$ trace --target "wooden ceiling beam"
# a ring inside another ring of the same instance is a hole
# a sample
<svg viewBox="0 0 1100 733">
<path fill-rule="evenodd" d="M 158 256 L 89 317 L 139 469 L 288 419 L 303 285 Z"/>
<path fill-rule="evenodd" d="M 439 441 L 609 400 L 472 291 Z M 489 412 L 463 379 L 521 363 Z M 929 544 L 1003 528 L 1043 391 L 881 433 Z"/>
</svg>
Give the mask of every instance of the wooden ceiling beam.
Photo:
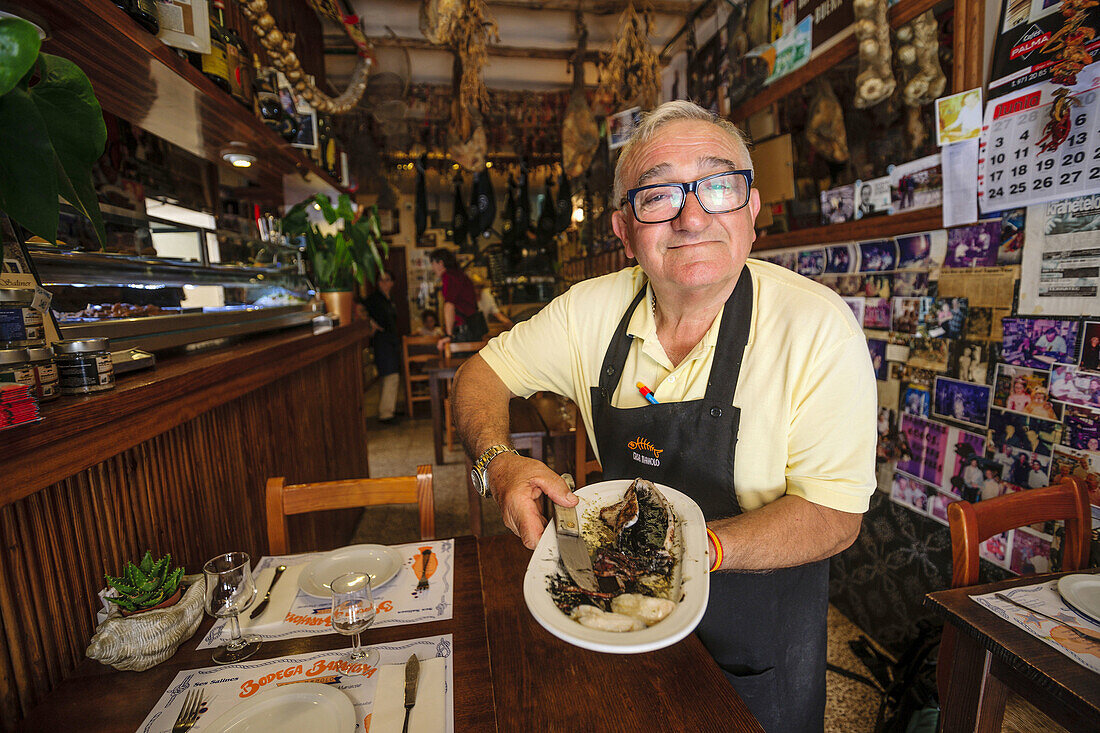
<svg viewBox="0 0 1100 733">
<path fill-rule="evenodd" d="M 572 12 L 577 9 L 577 0 L 486 0 L 488 6 L 518 9 L 567 11 Z M 693 10 L 699 3 L 692 0 L 651 0 L 647 4 L 642 0 L 634 4 L 639 12 L 646 8 L 660 14 L 685 15 Z M 581 0 L 582 8 L 586 14 L 603 15 L 619 14 L 628 6 L 628 0 Z"/>
<path fill-rule="evenodd" d="M 573 57 L 576 49 L 531 48 L 495 45 L 489 44 L 486 50 L 489 55 L 499 57 L 547 59 L 568 61 Z M 428 51 L 451 51 L 448 47 L 433 44 L 422 38 L 408 38 L 381 36 L 366 39 L 373 45 L 379 47 L 401 47 L 411 51 L 417 50 Z M 326 46 L 325 54 L 342 55 L 356 52 L 354 46 Z M 607 52 L 595 50 L 587 52 L 585 60 L 590 63 L 601 64 L 606 58 Z"/>
</svg>

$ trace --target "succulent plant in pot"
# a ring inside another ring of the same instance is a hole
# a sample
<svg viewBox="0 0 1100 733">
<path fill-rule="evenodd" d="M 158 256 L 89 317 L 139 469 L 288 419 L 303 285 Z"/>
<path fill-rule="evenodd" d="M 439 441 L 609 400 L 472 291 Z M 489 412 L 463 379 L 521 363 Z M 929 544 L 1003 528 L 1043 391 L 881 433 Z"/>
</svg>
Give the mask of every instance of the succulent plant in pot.
<svg viewBox="0 0 1100 733">
<path fill-rule="evenodd" d="M 148 549 L 139 564 L 128 563 L 121 577 L 105 576 L 108 584 L 118 595 L 107 595 L 106 600 L 117 605 L 123 615 L 131 615 L 156 608 L 170 605 L 178 600 L 181 590 L 180 585 L 184 572 L 182 567 L 172 569 L 170 553 L 155 561 Z"/>
</svg>

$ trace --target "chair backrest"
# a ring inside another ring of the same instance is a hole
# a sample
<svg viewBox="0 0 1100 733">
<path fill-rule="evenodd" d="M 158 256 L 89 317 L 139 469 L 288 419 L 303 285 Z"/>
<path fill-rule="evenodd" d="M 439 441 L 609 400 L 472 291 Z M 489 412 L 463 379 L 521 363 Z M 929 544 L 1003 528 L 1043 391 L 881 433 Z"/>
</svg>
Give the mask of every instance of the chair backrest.
<svg viewBox="0 0 1100 733">
<path fill-rule="evenodd" d="M 440 357 L 437 347 L 438 338 L 434 336 L 416 336 L 406 335 L 402 337 L 403 349 L 403 358 L 406 363 L 428 362 L 437 361 Z"/>
<path fill-rule="evenodd" d="M 953 563 L 952 587 L 963 587 L 977 584 L 979 580 L 979 547 L 985 540 L 1006 531 L 1031 524 L 1053 520 L 1065 520 L 1065 536 L 1062 555 L 1062 570 L 1076 570 L 1087 566 L 1091 529 L 1091 518 L 1087 492 L 1074 478 L 1066 477 L 1058 484 L 1001 496 L 975 503 L 960 501 L 948 505 L 947 511 L 952 541 Z"/>
<path fill-rule="evenodd" d="M 463 360 L 478 352 L 487 345 L 488 339 L 469 342 L 446 342 L 444 348 L 444 363 L 450 366 Z"/>
<path fill-rule="evenodd" d="M 420 465 L 415 476 L 384 477 L 368 479 L 353 479 L 294 485 L 286 485 L 283 477 L 269 478 L 266 488 L 266 511 L 269 546 L 268 551 L 272 555 L 287 554 L 288 548 L 286 516 L 336 509 L 395 504 L 418 504 L 421 539 L 431 539 L 435 536 L 433 481 L 432 465 Z"/>
</svg>

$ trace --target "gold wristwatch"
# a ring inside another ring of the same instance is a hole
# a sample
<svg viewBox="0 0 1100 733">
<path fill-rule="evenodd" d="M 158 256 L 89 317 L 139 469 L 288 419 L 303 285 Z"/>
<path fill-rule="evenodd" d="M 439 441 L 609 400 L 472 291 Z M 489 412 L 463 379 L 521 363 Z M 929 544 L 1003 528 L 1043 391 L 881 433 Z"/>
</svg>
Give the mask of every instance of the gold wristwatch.
<svg viewBox="0 0 1100 733">
<path fill-rule="evenodd" d="M 494 458 L 503 453 L 509 452 L 519 454 L 514 448 L 503 444 L 496 444 L 485 450 L 475 462 L 471 471 L 471 483 L 481 497 L 487 497 L 491 495 L 488 483 L 487 470 L 489 464 Z"/>
</svg>

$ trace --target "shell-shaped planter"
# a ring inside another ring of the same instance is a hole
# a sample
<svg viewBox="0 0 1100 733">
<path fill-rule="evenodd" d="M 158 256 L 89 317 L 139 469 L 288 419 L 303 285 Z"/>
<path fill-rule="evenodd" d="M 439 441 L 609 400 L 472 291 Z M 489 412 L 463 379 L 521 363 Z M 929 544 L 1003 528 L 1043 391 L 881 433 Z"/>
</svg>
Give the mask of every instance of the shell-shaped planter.
<svg viewBox="0 0 1100 733">
<path fill-rule="evenodd" d="M 152 610 L 126 617 L 122 616 L 117 607 L 112 609 L 106 620 L 99 625 L 86 652 L 89 657 L 120 670 L 144 671 L 171 657 L 182 643 L 194 635 L 203 617 L 204 607 L 204 584 L 201 580 L 191 584 L 185 591 L 181 600 L 171 607 Z"/>
</svg>

